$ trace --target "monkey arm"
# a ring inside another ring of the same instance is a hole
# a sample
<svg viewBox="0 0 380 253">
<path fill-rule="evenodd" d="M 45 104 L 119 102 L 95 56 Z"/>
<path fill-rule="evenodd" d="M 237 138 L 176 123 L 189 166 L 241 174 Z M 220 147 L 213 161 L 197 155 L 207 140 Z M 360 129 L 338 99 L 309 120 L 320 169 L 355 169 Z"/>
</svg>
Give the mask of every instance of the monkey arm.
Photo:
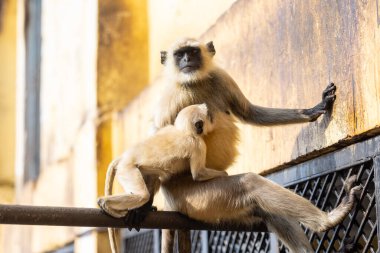
<svg viewBox="0 0 380 253">
<path fill-rule="evenodd" d="M 262 125 L 272 125 L 287 124 L 309 122 L 315 121 L 317 118 L 331 108 L 336 97 L 335 94 L 336 86 L 331 83 L 323 92 L 322 97 L 322 101 L 315 106 L 309 109 L 291 109 L 271 108 L 263 107 L 251 104 L 244 96 L 241 92 L 232 99 L 231 108 L 234 114 L 242 120 L 250 123 Z"/>
<path fill-rule="evenodd" d="M 228 176 L 228 174 L 224 171 L 220 171 L 213 169 L 206 168 L 206 145 L 202 138 L 198 138 L 198 143 L 196 143 L 190 155 L 190 163 L 191 173 L 194 180 L 199 181 L 203 181 L 212 179 L 218 177 L 224 176 Z"/>
</svg>

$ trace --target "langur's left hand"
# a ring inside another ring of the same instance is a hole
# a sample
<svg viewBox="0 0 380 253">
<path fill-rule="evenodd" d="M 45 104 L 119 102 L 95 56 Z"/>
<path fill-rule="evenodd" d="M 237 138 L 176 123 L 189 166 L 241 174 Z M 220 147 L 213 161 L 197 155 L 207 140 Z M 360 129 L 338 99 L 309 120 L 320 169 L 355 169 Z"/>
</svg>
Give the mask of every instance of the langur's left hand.
<svg viewBox="0 0 380 253">
<path fill-rule="evenodd" d="M 306 114 L 310 117 L 311 122 L 316 120 L 320 115 L 325 114 L 327 110 L 331 109 L 334 102 L 336 98 L 335 91 L 336 91 L 336 87 L 334 83 L 330 83 L 324 91 L 323 90 L 322 97 L 322 101 L 314 107 L 308 110 L 307 110 Z"/>
</svg>

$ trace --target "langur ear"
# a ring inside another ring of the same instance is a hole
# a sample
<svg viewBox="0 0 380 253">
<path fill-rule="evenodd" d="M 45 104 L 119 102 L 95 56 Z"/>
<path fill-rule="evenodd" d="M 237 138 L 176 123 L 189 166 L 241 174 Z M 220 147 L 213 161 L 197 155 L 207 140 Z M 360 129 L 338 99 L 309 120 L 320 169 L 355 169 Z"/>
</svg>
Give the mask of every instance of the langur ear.
<svg viewBox="0 0 380 253">
<path fill-rule="evenodd" d="M 207 43 L 206 46 L 207 49 L 209 53 L 213 56 L 214 56 L 216 52 L 213 44 L 213 41 L 211 41 Z"/>
<path fill-rule="evenodd" d="M 201 104 L 200 104 L 197 106 L 201 109 L 202 113 L 203 111 L 206 115 L 208 111 L 207 104 L 205 103 Z"/>
<path fill-rule="evenodd" d="M 161 64 L 165 65 L 164 64 L 166 63 L 167 57 L 167 52 L 166 51 L 162 51 L 160 52 L 161 56 Z"/>
</svg>

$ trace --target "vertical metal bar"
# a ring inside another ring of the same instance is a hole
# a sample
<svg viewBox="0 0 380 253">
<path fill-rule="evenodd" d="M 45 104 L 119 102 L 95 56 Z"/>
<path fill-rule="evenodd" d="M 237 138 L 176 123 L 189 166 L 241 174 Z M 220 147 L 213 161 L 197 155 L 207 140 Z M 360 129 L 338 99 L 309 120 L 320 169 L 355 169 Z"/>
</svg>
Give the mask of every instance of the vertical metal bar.
<svg viewBox="0 0 380 253">
<path fill-rule="evenodd" d="M 208 247 L 208 231 L 204 230 L 202 230 L 201 233 L 201 253 L 207 253 L 209 252 Z"/>
<path fill-rule="evenodd" d="M 376 211 L 377 223 L 377 232 L 378 244 L 380 244 L 380 217 L 379 219 L 380 215 L 380 156 L 376 156 L 373 161 L 375 162 L 373 163 L 374 169 L 374 173 L 375 193 Z"/>
<path fill-rule="evenodd" d="M 34 180 L 38 177 L 40 168 L 40 88 L 40 82 L 41 46 L 41 15 L 42 5 L 41 0 L 29 0 L 25 2 L 26 9 L 25 26 L 26 47 L 25 86 L 25 130 L 26 134 L 25 147 L 25 166 L 24 181 Z"/>
<path fill-rule="evenodd" d="M 153 232 L 153 253 L 160 253 L 160 238 L 161 240 L 160 235 L 160 230 L 158 229 L 154 229 Z"/>
<path fill-rule="evenodd" d="M 276 234 L 272 233 L 270 233 L 270 253 L 279 253 L 279 247 L 278 238 Z"/>
</svg>

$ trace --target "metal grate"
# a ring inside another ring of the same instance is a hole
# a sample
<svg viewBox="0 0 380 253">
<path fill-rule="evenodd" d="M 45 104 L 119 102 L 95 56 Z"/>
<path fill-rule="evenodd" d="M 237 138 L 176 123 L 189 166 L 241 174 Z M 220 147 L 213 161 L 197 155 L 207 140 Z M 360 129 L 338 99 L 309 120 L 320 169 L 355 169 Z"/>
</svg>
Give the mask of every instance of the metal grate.
<svg viewBox="0 0 380 253">
<path fill-rule="evenodd" d="M 152 253 L 154 252 L 153 243 L 153 230 L 148 230 L 150 231 L 145 231 L 137 233 L 133 236 L 129 237 L 124 240 L 124 250 L 122 250 L 126 253 L 136 252 L 137 253 L 141 252 Z"/>
<path fill-rule="evenodd" d="M 327 231 L 322 233 L 315 233 L 305 229 L 308 238 L 316 252 L 335 252 L 341 249 L 344 244 L 352 244 L 355 248 L 355 252 L 377 252 L 378 247 L 377 240 L 377 221 L 375 203 L 374 167 L 370 161 L 347 169 L 319 176 L 300 183 L 294 184 L 288 187 L 300 195 L 308 199 L 314 204 L 325 211 L 329 211 L 338 206 L 344 196 L 343 183 L 350 176 L 354 174 L 358 175 L 358 180 L 363 187 L 363 190 L 360 196 L 355 210 L 348 215 L 344 221 L 333 229 Z M 288 252 L 283 245 L 280 252 Z"/>
<path fill-rule="evenodd" d="M 195 230 L 191 231 L 191 251 L 194 252 L 201 252 L 202 247 L 201 238 L 201 234 L 202 232 L 198 230 Z"/>
<path fill-rule="evenodd" d="M 215 253 L 220 252 L 251 252 L 264 253 L 269 251 L 270 243 L 270 237 L 268 233 L 241 232 L 223 231 L 209 231 L 209 252 Z"/>
</svg>

